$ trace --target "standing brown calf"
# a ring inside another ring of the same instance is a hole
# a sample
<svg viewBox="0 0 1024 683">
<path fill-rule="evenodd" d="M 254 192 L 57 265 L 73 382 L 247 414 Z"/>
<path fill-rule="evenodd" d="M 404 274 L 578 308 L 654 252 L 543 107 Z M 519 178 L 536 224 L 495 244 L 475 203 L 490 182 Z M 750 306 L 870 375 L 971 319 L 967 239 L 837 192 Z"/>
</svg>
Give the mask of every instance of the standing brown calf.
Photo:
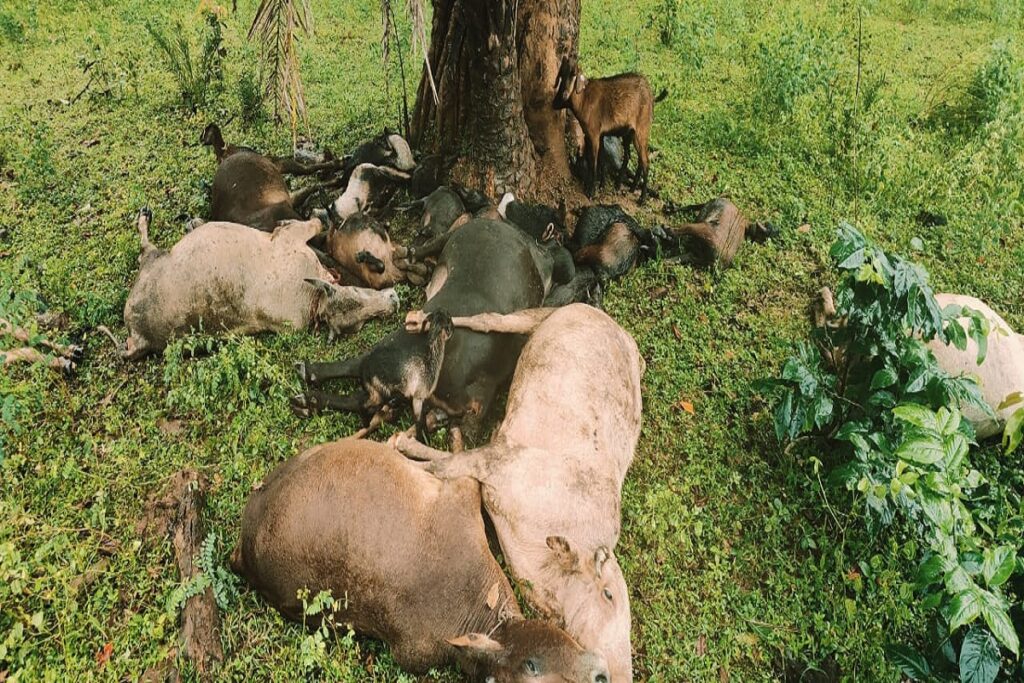
<svg viewBox="0 0 1024 683">
<path fill-rule="evenodd" d="M 634 143 L 638 156 L 638 170 L 632 188 L 641 187 L 640 202 L 646 200 L 649 169 L 648 143 L 653 116 L 653 105 L 668 96 L 666 89 L 654 100 L 648 80 L 641 74 L 627 73 L 611 77 L 589 80 L 582 74 L 575 60 L 564 57 L 555 86 L 555 108 L 570 108 L 580 125 L 584 135 L 584 154 L 589 173 L 586 192 L 592 196 L 596 183 L 598 160 L 603 135 L 613 135 L 623 137 L 623 155 L 620 180 L 628 164 L 629 145 Z"/>
</svg>

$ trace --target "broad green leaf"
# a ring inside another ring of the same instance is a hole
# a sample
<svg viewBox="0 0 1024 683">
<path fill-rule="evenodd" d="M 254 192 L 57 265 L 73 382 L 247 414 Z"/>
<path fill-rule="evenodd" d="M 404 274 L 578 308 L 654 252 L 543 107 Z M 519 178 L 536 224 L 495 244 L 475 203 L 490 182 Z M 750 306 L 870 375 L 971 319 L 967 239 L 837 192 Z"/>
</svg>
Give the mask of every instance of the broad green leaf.
<svg viewBox="0 0 1024 683">
<path fill-rule="evenodd" d="M 870 387 L 873 390 L 887 388 L 895 384 L 898 379 L 898 374 L 895 370 L 888 368 L 882 368 L 875 373 L 872 379 Z"/>
<path fill-rule="evenodd" d="M 1006 582 L 1014 572 L 1016 561 L 1015 549 L 1010 546 L 1001 546 L 996 548 L 985 549 L 982 572 L 987 585 L 994 587 L 999 586 Z"/>
<path fill-rule="evenodd" d="M 1024 403 L 1024 393 L 1018 391 L 1007 395 L 999 405 L 997 410 L 1004 410 L 1019 403 Z"/>
<path fill-rule="evenodd" d="M 962 464 L 969 451 L 969 446 L 966 437 L 959 433 L 946 437 L 944 443 L 945 463 L 947 471 L 958 480 L 960 476 L 959 472 Z"/>
<path fill-rule="evenodd" d="M 917 393 L 923 390 L 927 385 L 931 377 L 932 373 L 930 368 L 923 366 L 912 372 L 908 380 L 905 390 L 908 393 Z"/>
<path fill-rule="evenodd" d="M 952 509 L 949 501 L 940 495 L 926 488 L 919 488 L 919 491 L 922 508 L 926 516 L 934 525 L 947 534 L 951 534 L 953 530 L 954 522 L 952 514 Z"/>
<path fill-rule="evenodd" d="M 908 423 L 927 430 L 934 431 L 938 431 L 938 426 L 935 413 L 927 408 L 917 404 L 903 404 L 893 409 L 894 416 L 903 422 Z"/>
<path fill-rule="evenodd" d="M 983 627 L 975 626 L 968 631 L 962 644 L 959 661 L 960 679 L 962 683 L 993 683 L 998 675 L 1000 667 L 1000 656 L 998 646 L 992 635 Z"/>
<path fill-rule="evenodd" d="M 986 600 L 982 605 L 982 610 L 986 623 L 998 641 L 1015 655 L 1019 657 L 1019 639 L 1008 613 L 1006 607 L 989 604 Z"/>
<path fill-rule="evenodd" d="M 1014 412 L 1007 421 L 1004 431 L 1002 443 L 1005 453 L 1009 454 L 1015 451 L 1019 446 L 1024 436 L 1024 406 Z"/>
<path fill-rule="evenodd" d="M 787 390 L 782 400 L 776 408 L 775 415 L 774 425 L 777 438 L 780 442 L 784 441 L 789 434 L 793 408 L 793 391 Z"/>
<path fill-rule="evenodd" d="M 937 554 L 933 554 L 928 559 L 921 563 L 918 569 L 915 581 L 916 585 L 922 588 L 928 586 L 937 582 L 943 575 L 948 570 L 949 564 L 945 558 Z"/>
<path fill-rule="evenodd" d="M 968 308 L 964 308 L 964 315 L 970 319 L 969 332 L 971 339 L 975 341 L 978 347 L 978 352 L 976 361 L 978 365 L 983 364 L 987 355 L 988 338 L 989 330 L 989 322 L 987 318 L 979 312 Z"/>
<path fill-rule="evenodd" d="M 865 248 L 862 247 L 851 252 L 840 262 L 836 265 L 839 269 L 850 270 L 856 269 L 861 267 L 865 264 L 866 252 Z"/>
<path fill-rule="evenodd" d="M 815 426 L 819 429 L 824 429 L 832 417 L 834 406 L 832 399 L 826 393 L 821 393 L 816 400 L 813 407 L 813 419 Z"/>
<path fill-rule="evenodd" d="M 944 457 L 945 451 L 942 443 L 937 439 L 924 436 L 915 436 L 904 441 L 896 451 L 897 457 L 921 465 L 930 465 L 936 463 Z"/>
<path fill-rule="evenodd" d="M 932 671 L 926 659 L 914 649 L 903 645 L 887 645 L 885 649 L 890 659 L 901 671 L 908 678 L 915 681 L 926 681 L 931 679 Z"/>
<path fill-rule="evenodd" d="M 945 582 L 947 592 L 954 594 L 958 594 L 970 589 L 975 585 L 967 573 L 961 566 L 956 566 L 947 574 Z"/>
<path fill-rule="evenodd" d="M 941 435 L 946 436 L 956 433 L 959 429 L 962 420 L 962 416 L 959 410 L 955 408 L 951 410 L 945 407 L 941 407 L 936 414 L 936 420 L 937 430 Z"/>
<path fill-rule="evenodd" d="M 967 345 L 967 333 L 956 318 L 952 318 L 946 325 L 945 330 L 947 341 L 961 351 L 965 350 Z"/>
<path fill-rule="evenodd" d="M 950 633 L 954 632 L 963 625 L 973 622 L 981 613 L 982 605 L 980 597 L 976 589 L 968 588 L 968 589 L 956 595 L 953 599 L 950 606 Z"/>
</svg>

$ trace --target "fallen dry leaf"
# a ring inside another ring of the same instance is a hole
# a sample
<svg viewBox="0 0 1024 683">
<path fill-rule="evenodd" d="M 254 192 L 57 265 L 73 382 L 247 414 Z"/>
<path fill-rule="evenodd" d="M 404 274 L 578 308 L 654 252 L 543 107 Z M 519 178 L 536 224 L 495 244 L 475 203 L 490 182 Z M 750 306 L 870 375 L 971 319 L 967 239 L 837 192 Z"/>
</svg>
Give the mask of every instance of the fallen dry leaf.
<svg viewBox="0 0 1024 683">
<path fill-rule="evenodd" d="M 97 651 L 95 657 L 98 667 L 102 669 L 108 662 L 113 652 L 113 646 L 112 642 L 107 642 L 104 646 Z"/>
<path fill-rule="evenodd" d="M 157 425 L 161 432 L 170 435 L 175 435 L 181 432 L 182 428 L 182 421 L 177 419 L 168 420 L 161 417 L 157 422 Z"/>
<path fill-rule="evenodd" d="M 486 602 L 489 609 L 494 610 L 497 605 L 500 594 L 500 587 L 498 582 L 495 582 L 489 591 Z"/>
<path fill-rule="evenodd" d="M 797 232 L 802 234 L 811 232 L 811 227 L 808 223 L 804 223 L 797 228 Z"/>
<path fill-rule="evenodd" d="M 684 400 L 680 400 L 677 404 L 679 408 L 692 415 L 695 415 L 695 410 L 693 405 L 691 402 Z"/>
<path fill-rule="evenodd" d="M 84 147 L 89 148 L 99 144 L 99 138 L 93 138 L 91 139 L 83 140 L 80 144 Z"/>
<path fill-rule="evenodd" d="M 728 669 L 722 665 L 720 668 L 719 679 L 720 683 L 728 683 L 730 679 L 730 675 Z"/>
<path fill-rule="evenodd" d="M 696 645 L 696 654 L 698 657 L 702 657 L 705 655 L 707 647 L 706 642 L 706 637 L 703 635 L 699 635 Z"/>
<path fill-rule="evenodd" d="M 77 593 L 81 588 L 89 586 L 107 570 L 109 562 L 106 558 L 102 558 L 90 567 L 82 574 L 76 577 L 70 582 L 69 586 L 72 592 Z"/>
<path fill-rule="evenodd" d="M 674 336 L 677 341 L 681 341 L 683 336 L 680 330 L 676 324 L 671 325 L 672 332 Z"/>
</svg>

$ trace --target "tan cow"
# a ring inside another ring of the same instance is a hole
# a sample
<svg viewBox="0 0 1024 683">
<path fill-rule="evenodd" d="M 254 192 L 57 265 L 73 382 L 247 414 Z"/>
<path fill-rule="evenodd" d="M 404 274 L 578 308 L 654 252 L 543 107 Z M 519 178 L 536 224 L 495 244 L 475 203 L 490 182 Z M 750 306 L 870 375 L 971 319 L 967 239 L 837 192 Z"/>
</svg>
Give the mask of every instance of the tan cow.
<svg viewBox="0 0 1024 683">
<path fill-rule="evenodd" d="M 634 340 L 610 316 L 590 306 L 575 304 L 556 309 L 535 309 L 507 315 L 487 314 L 452 319 L 455 325 L 479 331 L 532 333 L 518 363 L 509 395 L 506 416 L 489 445 L 454 455 L 429 448 L 402 434 L 394 438 L 397 448 L 411 457 L 430 461 L 426 470 L 448 481 L 469 475 L 481 482 L 484 502 L 513 575 L 522 583 L 526 599 L 540 612 L 559 620 L 575 639 L 607 657 L 613 681 L 632 681 L 629 594 L 614 552 L 619 537 L 621 488 L 640 434 L 642 361 Z"/>
<path fill-rule="evenodd" d="M 125 305 L 124 318 L 130 334 L 122 354 L 133 360 L 164 348 L 171 337 L 201 328 L 209 332 L 251 333 L 305 328 L 322 321 L 333 334 L 360 327 L 368 319 L 394 312 L 399 300 L 393 289 L 380 291 L 332 284 L 330 275 L 305 242 L 322 230 L 321 220 L 283 222 L 271 235 L 240 224 L 219 222 L 207 223 L 186 234 L 169 252 L 157 248 L 148 241 L 149 211 L 142 211 L 138 223 L 141 239 L 140 272 Z"/>
</svg>

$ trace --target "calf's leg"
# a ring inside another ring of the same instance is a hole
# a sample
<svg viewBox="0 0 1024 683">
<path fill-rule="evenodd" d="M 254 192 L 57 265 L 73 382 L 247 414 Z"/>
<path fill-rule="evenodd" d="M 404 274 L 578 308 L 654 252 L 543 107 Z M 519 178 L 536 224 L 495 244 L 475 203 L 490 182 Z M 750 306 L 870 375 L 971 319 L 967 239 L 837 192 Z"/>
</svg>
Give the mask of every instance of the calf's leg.
<svg viewBox="0 0 1024 683">
<path fill-rule="evenodd" d="M 329 379 L 338 378 L 361 378 L 361 367 L 364 357 L 361 356 L 332 362 L 314 362 L 300 361 L 295 364 L 296 371 L 303 383 L 314 385 Z"/>
<path fill-rule="evenodd" d="M 362 390 L 346 395 L 339 395 L 311 390 L 302 394 L 298 394 L 290 399 L 291 408 L 296 415 L 303 417 L 310 417 L 328 410 L 343 412 L 362 413 L 366 410 L 366 403 L 368 399 L 368 394 Z"/>
</svg>

